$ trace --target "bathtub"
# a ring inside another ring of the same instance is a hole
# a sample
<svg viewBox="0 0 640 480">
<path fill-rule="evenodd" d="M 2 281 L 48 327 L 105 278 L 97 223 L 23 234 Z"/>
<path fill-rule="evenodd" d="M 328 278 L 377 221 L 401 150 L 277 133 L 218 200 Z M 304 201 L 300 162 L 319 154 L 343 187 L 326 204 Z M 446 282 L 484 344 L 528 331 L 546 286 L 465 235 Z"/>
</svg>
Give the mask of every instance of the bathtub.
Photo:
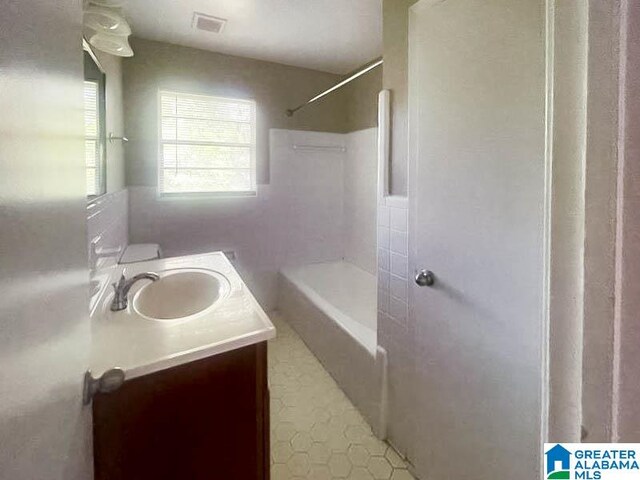
<svg viewBox="0 0 640 480">
<path fill-rule="evenodd" d="M 344 260 L 282 269 L 279 277 L 278 308 L 314 354 L 368 421 L 378 436 L 384 437 L 386 361 L 386 354 L 377 344 L 377 281 L 375 276 Z"/>
</svg>

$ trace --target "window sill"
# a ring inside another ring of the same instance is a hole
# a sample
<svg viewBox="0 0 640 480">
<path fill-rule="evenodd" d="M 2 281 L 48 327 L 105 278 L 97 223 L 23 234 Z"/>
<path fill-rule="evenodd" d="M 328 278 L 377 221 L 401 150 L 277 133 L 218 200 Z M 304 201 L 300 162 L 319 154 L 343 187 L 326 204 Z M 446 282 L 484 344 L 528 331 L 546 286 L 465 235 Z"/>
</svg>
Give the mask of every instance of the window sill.
<svg viewBox="0 0 640 480">
<path fill-rule="evenodd" d="M 243 191 L 241 192 L 206 192 L 190 193 L 186 192 L 182 193 L 157 193 L 157 199 L 161 201 L 178 201 L 201 200 L 218 200 L 238 198 L 249 197 L 257 197 L 257 191 Z"/>
</svg>

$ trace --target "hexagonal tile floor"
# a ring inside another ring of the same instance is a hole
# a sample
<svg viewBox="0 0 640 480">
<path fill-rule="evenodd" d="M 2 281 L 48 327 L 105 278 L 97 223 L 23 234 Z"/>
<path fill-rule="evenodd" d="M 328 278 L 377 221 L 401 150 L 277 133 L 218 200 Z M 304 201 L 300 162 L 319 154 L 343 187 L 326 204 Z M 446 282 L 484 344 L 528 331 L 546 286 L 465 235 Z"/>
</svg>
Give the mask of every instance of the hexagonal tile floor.
<svg viewBox="0 0 640 480">
<path fill-rule="evenodd" d="M 277 338 L 269 342 L 269 377 L 271 400 L 271 480 L 311 479 L 316 480 L 350 479 L 355 480 L 413 480 L 400 456 L 388 445 L 375 437 L 367 423 L 317 359 L 279 313 L 271 313 L 271 318 L 277 329 Z"/>
</svg>

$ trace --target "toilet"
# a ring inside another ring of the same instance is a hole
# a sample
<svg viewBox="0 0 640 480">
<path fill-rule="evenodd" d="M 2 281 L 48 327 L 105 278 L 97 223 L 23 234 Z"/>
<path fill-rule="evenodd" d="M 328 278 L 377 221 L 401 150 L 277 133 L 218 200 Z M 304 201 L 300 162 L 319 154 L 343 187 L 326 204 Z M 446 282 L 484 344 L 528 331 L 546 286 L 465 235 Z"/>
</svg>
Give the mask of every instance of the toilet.
<svg viewBox="0 0 640 480">
<path fill-rule="evenodd" d="M 127 264 L 151 260 L 157 259 L 162 257 L 160 246 L 157 244 L 149 243 L 147 244 L 131 244 L 126 247 L 118 263 L 121 264 Z"/>
</svg>

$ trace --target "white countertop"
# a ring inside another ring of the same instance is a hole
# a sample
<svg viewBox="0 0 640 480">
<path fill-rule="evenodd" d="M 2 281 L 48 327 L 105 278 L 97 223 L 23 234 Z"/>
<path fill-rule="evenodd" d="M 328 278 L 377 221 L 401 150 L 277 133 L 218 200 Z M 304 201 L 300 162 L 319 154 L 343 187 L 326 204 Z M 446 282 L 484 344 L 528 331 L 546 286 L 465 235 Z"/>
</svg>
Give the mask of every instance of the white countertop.
<svg viewBox="0 0 640 480">
<path fill-rule="evenodd" d="M 220 252 L 206 254 L 169 258 L 112 267 L 109 271 L 110 283 L 119 278 L 125 267 L 127 278 L 142 272 L 156 272 L 180 268 L 213 270 L 229 279 L 230 287 L 227 297 L 221 299 L 211 308 L 184 321 L 153 320 L 139 315 L 132 306 L 135 293 L 147 284 L 147 280 L 138 281 L 129 292 L 129 307 L 123 312 L 111 312 L 109 308 L 114 290 L 110 287 L 102 293 L 91 316 L 92 328 L 92 355 L 90 368 L 94 377 L 99 377 L 107 370 L 118 366 L 125 371 L 126 380 L 267 340 L 275 337 L 275 328 L 227 258 Z"/>
</svg>

